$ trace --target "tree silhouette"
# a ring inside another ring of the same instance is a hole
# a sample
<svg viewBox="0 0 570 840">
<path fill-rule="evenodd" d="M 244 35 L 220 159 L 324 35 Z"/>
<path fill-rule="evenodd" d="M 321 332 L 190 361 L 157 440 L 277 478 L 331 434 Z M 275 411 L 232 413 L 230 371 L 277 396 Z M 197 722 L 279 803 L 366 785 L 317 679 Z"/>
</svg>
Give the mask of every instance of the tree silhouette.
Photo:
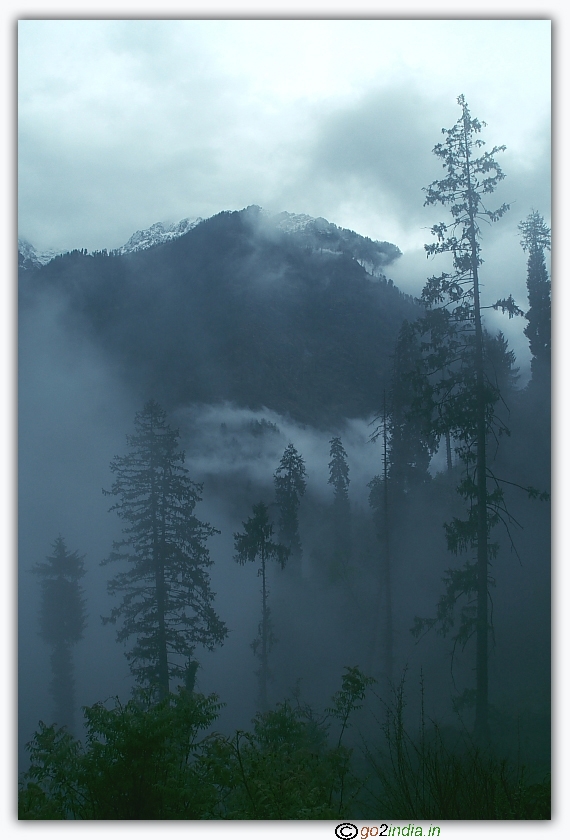
<svg viewBox="0 0 570 840">
<path fill-rule="evenodd" d="M 378 537 L 381 548 L 381 558 L 378 579 L 378 591 L 374 609 L 374 628 L 372 636 L 373 656 L 378 645 L 379 625 L 379 616 L 384 618 L 382 654 L 383 670 L 386 681 L 390 684 L 392 679 L 393 663 L 393 620 L 391 522 L 390 480 L 392 469 L 391 454 L 389 442 L 389 417 L 385 395 L 384 394 L 382 421 L 372 438 L 374 440 L 381 436 L 383 448 L 383 467 L 382 476 L 376 475 L 368 485 L 370 489 L 369 503 L 372 508 Z"/>
<path fill-rule="evenodd" d="M 262 579 L 262 614 L 258 629 L 258 635 L 251 645 L 260 662 L 260 668 L 256 673 L 259 680 L 259 697 L 261 710 L 267 709 L 267 685 L 271 675 L 269 667 L 269 654 L 276 639 L 273 633 L 268 599 L 269 591 L 267 584 L 267 563 L 274 558 L 283 569 L 290 552 L 285 546 L 272 542 L 273 526 L 269 520 L 267 505 L 261 502 L 253 507 L 253 516 L 243 523 L 244 531 L 240 533 L 234 533 L 235 561 L 242 565 L 259 559 L 260 563 L 258 574 Z"/>
<path fill-rule="evenodd" d="M 111 491 L 102 491 L 119 499 L 111 508 L 125 522 L 122 540 L 114 543 L 112 554 L 103 563 L 122 561 L 128 564 L 127 570 L 116 575 L 108 584 L 109 594 L 124 593 L 121 603 L 102 621 L 115 623 L 122 618 L 122 625 L 116 638 L 121 643 L 134 636 L 136 640 L 126 655 L 137 682 L 156 690 L 161 699 L 170 691 L 170 678 L 177 678 L 187 683 L 193 668 L 195 645 L 202 645 L 211 650 L 225 639 L 228 631 L 213 609 L 214 594 L 211 590 L 208 569 L 212 564 L 206 544 L 207 539 L 218 531 L 210 525 L 199 521 L 194 514 L 195 505 L 201 500 L 201 486 L 192 482 L 184 465 L 184 452 L 179 450 L 179 432 L 166 424 L 166 412 L 154 401 L 149 401 L 135 417 L 135 434 L 127 435 L 128 455 L 115 457 L 110 466 L 115 478 Z"/>
<path fill-rule="evenodd" d="M 347 456 L 340 437 L 333 437 L 330 441 L 329 483 L 334 489 L 334 495 L 332 509 L 332 516 L 334 547 L 334 553 L 340 567 L 344 570 L 350 561 L 351 551 L 351 531 L 350 502 L 348 492 L 350 482 Z"/>
<path fill-rule="evenodd" d="M 430 479 L 428 470 L 431 458 L 437 448 L 437 437 L 426 420 L 417 402 L 417 379 L 422 366 L 422 349 L 417 327 L 406 320 L 402 324 L 394 349 L 392 375 L 387 403 L 383 411 L 383 422 L 387 420 L 387 428 L 389 440 L 389 472 L 393 493 L 409 493 L 416 485 L 424 483 Z"/>
<path fill-rule="evenodd" d="M 461 117 L 451 129 L 442 129 L 446 141 L 433 149 L 446 171 L 446 177 L 432 183 L 426 190 L 426 205 L 439 204 L 449 207 L 453 221 L 435 225 L 431 230 L 437 241 L 425 246 L 428 255 L 451 254 L 453 271 L 429 278 L 422 294 L 422 301 L 428 311 L 417 327 L 423 338 L 424 408 L 430 416 L 432 431 L 437 437 L 448 433 L 459 443 L 458 451 L 465 467 L 465 476 L 458 490 L 470 504 L 467 520 L 454 519 L 446 528 L 448 547 L 455 553 L 476 551 L 475 559 L 467 562 L 461 570 L 450 570 L 446 575 L 446 593 L 438 607 L 438 618 L 416 623 L 416 633 L 426 625 L 438 623 L 445 634 L 453 625 L 453 610 L 458 599 L 464 595 L 469 603 L 462 609 L 460 627 L 454 639 L 464 645 L 471 636 L 476 636 L 475 731 L 484 737 L 488 730 L 489 561 L 498 548 L 490 542 L 490 531 L 495 524 L 508 514 L 504 507 L 502 492 L 488 466 L 488 437 L 506 430 L 494 409 L 501 395 L 486 371 L 485 339 L 482 314 L 485 308 L 499 309 L 511 316 L 522 314 L 510 296 L 486 306 L 481 302 L 479 272 L 481 263 L 480 220 L 495 223 L 509 208 L 505 203 L 496 210 L 487 210 L 483 197 L 493 192 L 504 175 L 494 156 L 506 148 L 501 146 L 476 156 L 484 143 L 478 136 L 484 124 L 471 117 L 465 98 L 460 96 Z"/>
<path fill-rule="evenodd" d="M 52 678 L 50 687 L 55 706 L 55 719 L 59 726 L 67 726 L 69 730 L 73 730 L 75 705 L 72 648 L 82 637 L 86 625 L 85 602 L 79 581 L 85 575 L 84 556 L 79 556 L 77 551 L 69 552 L 62 537 L 58 536 L 53 545 L 53 553 L 47 557 L 45 562 L 36 564 L 32 571 L 41 578 L 40 633 L 42 637 L 52 648 L 51 662 Z"/>
<path fill-rule="evenodd" d="M 535 380 L 538 368 L 544 376 L 550 371 L 551 340 L 551 297 L 550 280 L 547 272 L 544 254 L 544 249 L 551 250 L 551 231 L 546 225 L 543 218 L 537 211 L 533 211 L 518 227 L 521 232 L 521 244 L 524 251 L 528 252 L 527 271 L 527 283 L 529 306 L 526 316 L 528 323 L 524 331 L 529 340 L 532 356 L 531 365 L 532 375 Z"/>
<path fill-rule="evenodd" d="M 279 509 L 279 541 L 287 547 L 291 556 L 296 562 L 297 569 L 299 568 L 302 555 L 302 548 L 299 534 L 298 519 L 298 510 L 301 497 L 305 494 L 306 484 L 305 478 L 306 472 L 304 461 L 297 451 L 293 444 L 289 444 L 285 450 L 274 476 L 276 501 Z"/>
</svg>

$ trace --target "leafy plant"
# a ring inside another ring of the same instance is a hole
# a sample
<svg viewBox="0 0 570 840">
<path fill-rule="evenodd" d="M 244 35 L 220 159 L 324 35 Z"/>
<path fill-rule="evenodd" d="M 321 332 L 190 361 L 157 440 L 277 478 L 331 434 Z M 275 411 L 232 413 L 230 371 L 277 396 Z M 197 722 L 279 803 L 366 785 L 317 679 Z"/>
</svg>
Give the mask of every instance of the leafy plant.
<svg viewBox="0 0 570 840">
<path fill-rule="evenodd" d="M 334 819 L 349 815 L 361 785 L 351 771 L 351 750 L 341 744 L 352 713 L 361 707 L 367 689 L 374 681 L 354 666 L 345 669 L 340 690 L 333 696 L 331 705 L 319 718 L 309 706 L 299 703 L 293 707 L 290 702 L 279 703 L 274 710 L 258 714 L 254 719 L 252 733 L 238 731 L 232 739 L 218 738 L 209 753 L 208 760 L 214 760 L 220 781 L 220 796 L 217 814 L 212 818 L 239 819 Z M 340 726 L 336 747 L 329 746 L 330 720 L 336 720 Z"/>
<path fill-rule="evenodd" d="M 142 693 L 124 705 L 117 699 L 110 710 L 102 702 L 84 709 L 87 733 L 84 746 L 64 730 L 42 724 L 29 745 L 31 767 L 23 777 L 20 795 L 20 819 L 197 819 L 210 807 L 211 789 L 203 783 L 200 760 L 205 744 L 197 739 L 198 733 L 208 728 L 217 716 L 221 705 L 215 695 L 207 697 L 182 690 L 153 705 L 150 693 Z"/>
<path fill-rule="evenodd" d="M 31 767 L 23 776 L 20 787 L 19 814 L 21 819 L 332 819 L 346 814 L 360 785 L 350 771 L 351 751 L 341 743 L 352 712 L 360 706 L 370 681 L 356 668 L 349 668 L 329 710 L 318 719 L 309 707 L 285 702 L 254 717 L 252 732 L 237 731 L 231 738 L 214 732 L 202 738 L 198 737 L 215 721 L 221 706 L 215 694 L 207 697 L 181 689 L 156 704 L 150 691 L 141 692 L 124 706 L 117 699 L 111 709 L 101 702 L 84 709 L 87 733 L 84 745 L 63 730 L 41 724 L 29 746 Z M 336 747 L 329 746 L 329 719 L 338 720 L 341 728 Z"/>
</svg>

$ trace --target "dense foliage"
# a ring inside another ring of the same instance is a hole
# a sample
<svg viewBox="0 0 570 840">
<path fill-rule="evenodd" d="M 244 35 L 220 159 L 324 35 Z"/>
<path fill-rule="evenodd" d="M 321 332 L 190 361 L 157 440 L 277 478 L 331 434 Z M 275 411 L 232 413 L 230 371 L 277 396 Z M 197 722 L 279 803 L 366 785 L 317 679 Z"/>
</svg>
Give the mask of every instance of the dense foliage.
<svg viewBox="0 0 570 840">
<path fill-rule="evenodd" d="M 395 820 L 456 819 L 550 819 L 550 781 L 527 781 L 524 770 L 477 749 L 457 731 L 451 744 L 448 734 L 422 724 L 419 736 L 412 738 L 403 721 L 404 695 L 401 684 L 375 741 L 365 745 L 365 760 L 356 769 L 354 750 L 343 745 L 344 736 L 373 681 L 356 668 L 348 668 L 329 708 L 319 715 L 305 703 L 286 701 L 253 718 L 251 731 L 238 731 L 229 737 L 210 730 L 222 706 L 217 697 L 194 694 L 183 689 L 157 703 L 142 693 L 125 705 L 116 700 L 112 709 L 101 703 L 84 709 L 87 735 L 84 744 L 63 730 L 41 724 L 29 746 L 31 766 L 20 781 L 19 818 L 28 820 L 167 819 L 190 820 L 279 820 L 363 818 L 380 810 L 384 818 Z"/>
<path fill-rule="evenodd" d="M 333 437 L 330 441 L 329 484 L 333 486 L 334 494 L 331 512 L 332 518 L 332 529 L 335 545 L 333 555 L 333 561 L 336 566 L 343 570 L 345 574 L 351 559 L 351 515 L 349 493 L 349 487 L 350 483 L 348 458 L 340 437 Z"/>
<path fill-rule="evenodd" d="M 387 707 L 383 730 L 384 738 L 381 747 L 367 745 L 366 752 L 370 771 L 367 786 L 371 804 L 389 819 L 424 820 L 493 820 L 550 819 L 550 775 L 546 774 L 538 781 L 529 781 L 524 766 L 498 758 L 495 751 L 480 748 L 463 730 L 445 730 L 436 725 L 428 725 L 423 711 L 423 689 L 419 732 L 413 736 L 405 725 L 404 712 L 406 701 L 403 678 L 394 692 L 394 702 Z"/>
<path fill-rule="evenodd" d="M 531 367 L 534 377 L 548 377 L 550 366 L 551 342 L 551 289 L 545 261 L 544 251 L 551 248 L 551 233 L 543 218 L 537 211 L 533 211 L 519 226 L 523 251 L 528 252 L 527 273 L 527 283 L 529 306 L 526 316 L 528 323 L 524 331 L 528 339 L 532 356 Z"/>
<path fill-rule="evenodd" d="M 360 706 L 371 681 L 356 668 L 348 668 L 330 709 L 317 720 L 309 708 L 285 702 L 254 718 L 252 732 L 236 732 L 232 738 L 215 733 L 204 735 L 216 718 L 221 706 L 216 696 L 205 697 L 182 689 L 157 703 L 143 693 L 124 706 L 117 700 L 110 710 L 102 702 L 84 709 L 87 733 L 84 745 L 63 730 L 41 724 L 29 746 L 32 764 L 21 783 L 19 815 L 21 819 L 332 819 L 347 814 L 357 786 L 350 770 L 350 750 L 343 746 L 342 739 L 352 713 Z M 339 732 L 335 746 L 329 746 L 329 721 L 337 721 Z"/>
</svg>

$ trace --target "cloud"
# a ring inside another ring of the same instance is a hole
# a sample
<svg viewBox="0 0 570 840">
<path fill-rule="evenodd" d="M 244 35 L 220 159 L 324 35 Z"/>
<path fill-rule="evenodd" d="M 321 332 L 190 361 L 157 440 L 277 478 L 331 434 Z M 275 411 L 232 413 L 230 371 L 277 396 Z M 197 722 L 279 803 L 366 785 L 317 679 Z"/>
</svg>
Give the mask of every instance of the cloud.
<svg viewBox="0 0 570 840">
<path fill-rule="evenodd" d="M 418 296 L 429 275 L 448 270 L 443 257 L 427 260 L 423 245 L 433 240 L 430 230 L 433 224 L 450 218 L 447 209 L 441 206 L 425 207 L 422 189 L 445 174 L 432 149 L 442 138 L 441 127 L 451 128 L 459 114 L 456 103 L 439 96 L 426 95 L 415 85 L 399 85 L 368 93 L 356 102 L 331 111 L 320 122 L 304 176 L 316 195 L 329 205 L 334 221 L 344 225 L 346 216 L 361 217 L 362 223 L 357 231 L 373 238 L 390 240 L 403 250 L 403 255 L 387 272 L 401 290 Z M 482 225 L 482 251 L 485 262 L 481 271 L 484 295 L 489 303 L 512 294 L 522 308 L 526 309 L 526 258 L 521 250 L 517 224 L 535 208 L 550 219 L 550 135 L 547 115 L 543 115 L 532 128 L 523 144 L 517 132 L 497 140 L 497 131 L 485 126 L 481 135 L 489 150 L 495 142 L 508 145 L 506 151 L 496 155 L 506 177 L 486 203 L 492 209 L 507 201 L 512 208 L 501 221 L 490 226 Z M 522 332 L 527 321 L 490 313 L 486 319 L 490 329 L 503 329 L 525 372 L 529 363 L 528 342 Z"/>
<path fill-rule="evenodd" d="M 119 248 L 133 232 L 157 221 L 171 222 L 257 204 L 273 212 L 286 210 L 320 216 L 373 238 L 391 240 L 404 251 L 421 245 L 429 219 L 423 208 L 422 189 L 442 171 L 431 152 L 443 126 L 451 126 L 457 118 L 456 95 L 464 90 L 475 114 L 488 121 L 493 142 L 506 143 L 525 175 L 524 184 L 531 190 L 548 113 L 548 21 L 60 21 L 20 21 L 19 99 L 20 233 L 39 248 Z"/>
<path fill-rule="evenodd" d="M 346 211 L 361 208 L 363 223 L 358 232 L 376 238 L 388 239 L 404 250 L 429 241 L 429 228 L 438 218 L 437 208 L 424 208 L 424 188 L 444 175 L 441 164 L 431 151 L 442 138 L 441 127 L 452 127 L 460 115 L 455 100 L 421 92 L 418 86 L 407 83 L 369 92 L 353 104 L 333 110 L 321 119 L 303 176 L 317 194 L 322 193 L 331 207 L 337 208 L 335 222 L 344 224 L 342 217 Z M 517 200 L 521 207 L 533 202 L 549 206 L 549 169 L 550 153 L 548 123 L 544 116 L 534 128 L 526 146 L 521 148 L 516 135 L 512 138 L 516 147 L 499 160 L 508 175 L 503 197 L 497 202 Z M 509 136 L 500 141 L 509 144 Z M 487 138 L 488 147 L 493 145 Z"/>
<path fill-rule="evenodd" d="M 370 94 L 355 105 L 332 114 L 322 122 L 313 152 L 314 170 L 329 183 L 333 183 L 339 192 L 365 190 L 371 199 L 374 195 L 384 208 L 399 216 L 409 217 L 410 212 L 419 219 L 417 208 L 422 206 L 421 192 L 426 180 L 426 173 L 432 169 L 430 155 L 439 121 L 430 102 L 416 92 L 402 88 L 391 88 Z"/>
<path fill-rule="evenodd" d="M 226 402 L 214 405 L 190 405 L 180 409 L 173 417 L 173 426 L 180 426 L 182 446 L 186 451 L 188 468 L 196 481 L 207 481 L 209 477 L 220 476 L 226 481 L 233 477 L 244 484 L 248 482 L 266 490 L 269 498 L 273 499 L 273 476 L 287 445 L 292 442 L 305 461 L 307 470 L 307 491 L 326 502 L 331 502 L 333 492 L 329 485 L 330 438 L 341 435 L 351 466 L 351 492 L 361 503 L 366 504 L 368 495 L 367 484 L 380 469 L 380 456 L 370 438 L 372 428 L 367 419 L 353 419 L 345 421 L 341 426 L 325 431 L 297 423 L 268 409 L 256 411 L 237 407 Z"/>
</svg>

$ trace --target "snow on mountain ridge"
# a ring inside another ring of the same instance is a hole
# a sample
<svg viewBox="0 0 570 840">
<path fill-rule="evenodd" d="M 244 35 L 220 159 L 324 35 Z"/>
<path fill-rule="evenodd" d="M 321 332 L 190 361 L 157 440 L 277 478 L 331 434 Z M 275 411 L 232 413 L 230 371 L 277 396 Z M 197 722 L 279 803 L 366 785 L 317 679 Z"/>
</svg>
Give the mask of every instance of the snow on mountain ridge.
<svg viewBox="0 0 570 840">
<path fill-rule="evenodd" d="M 121 255 L 147 249 L 179 237 L 187 233 L 199 224 L 203 219 L 199 217 L 193 220 L 186 218 L 176 223 L 168 225 L 161 222 L 154 223 L 150 228 L 143 230 L 137 230 L 124 245 L 117 249 L 112 250 L 111 253 Z M 26 239 L 18 238 L 19 267 L 25 269 L 38 268 L 45 265 L 57 256 L 63 255 L 63 251 L 50 250 L 39 252 Z"/>
<path fill-rule="evenodd" d="M 177 223 L 166 225 L 161 222 L 154 223 L 150 228 L 136 231 L 125 244 L 113 252 L 122 254 L 145 249 L 179 237 L 187 233 L 204 220 L 201 216 L 193 220 L 186 218 Z M 311 227 L 323 230 L 330 228 L 336 229 L 336 226 L 321 217 L 315 218 L 305 214 L 296 214 L 285 211 L 278 214 L 272 214 L 260 208 L 252 207 L 245 210 L 256 209 L 268 221 L 272 222 L 279 229 L 288 233 L 297 233 L 302 232 Z"/>
<path fill-rule="evenodd" d="M 384 241 L 372 240 L 349 229 L 339 227 L 322 217 L 312 217 L 305 214 L 295 214 L 284 211 L 274 216 L 256 207 L 250 207 L 248 211 L 256 211 L 264 218 L 265 222 L 275 226 L 278 230 L 297 237 L 309 247 L 334 254 L 343 253 L 353 257 L 372 277 L 384 277 L 382 269 L 401 256 L 401 250 L 391 243 Z"/>
<path fill-rule="evenodd" d="M 340 228 L 322 217 L 313 217 L 306 214 L 296 214 L 285 211 L 275 214 L 270 213 L 254 204 L 240 212 L 254 217 L 261 217 L 264 223 L 285 234 L 297 237 L 305 246 L 332 253 L 343 253 L 348 254 L 359 262 L 371 276 L 382 277 L 382 269 L 402 254 L 396 246 L 388 242 L 374 241 L 351 230 Z M 185 218 L 176 223 L 168 224 L 157 222 L 147 229 L 136 231 L 124 245 L 109 252 L 114 255 L 123 255 L 148 249 L 183 236 L 205 220 L 199 217 L 193 220 Z M 46 264 L 61 253 L 53 250 L 38 253 L 30 243 L 23 239 L 18 239 L 19 267 L 25 269 L 37 268 Z"/>
<path fill-rule="evenodd" d="M 45 265 L 61 253 L 51 249 L 39 253 L 26 239 L 18 238 L 18 265 L 25 268 L 35 268 Z"/>
<path fill-rule="evenodd" d="M 292 233 L 297 233 L 305 230 L 310 226 L 314 226 L 318 228 L 325 229 L 333 224 L 321 217 L 316 218 L 305 214 L 288 213 L 286 210 L 274 216 L 270 217 L 275 223 L 277 227 L 284 231 Z"/>
<path fill-rule="evenodd" d="M 123 254 L 139 251 L 155 246 L 179 237 L 187 233 L 204 220 L 200 216 L 194 220 L 186 218 L 177 223 L 166 225 L 161 222 L 154 223 L 150 228 L 136 231 L 124 245 L 114 251 L 114 253 Z"/>
</svg>

